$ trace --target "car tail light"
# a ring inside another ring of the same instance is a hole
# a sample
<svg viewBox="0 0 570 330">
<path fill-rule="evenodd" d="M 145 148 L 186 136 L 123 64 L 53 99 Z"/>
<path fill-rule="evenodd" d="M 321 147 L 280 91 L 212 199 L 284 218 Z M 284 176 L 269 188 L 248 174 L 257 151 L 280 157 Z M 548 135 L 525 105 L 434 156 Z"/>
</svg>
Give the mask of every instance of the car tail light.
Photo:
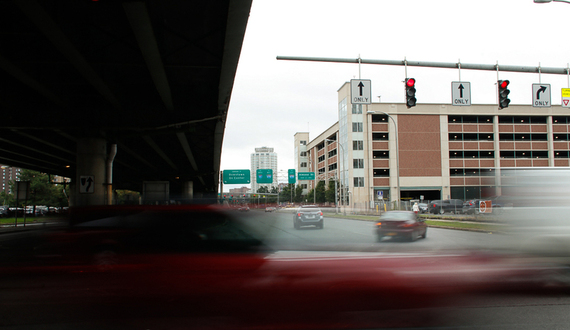
<svg viewBox="0 0 570 330">
<path fill-rule="evenodd" d="M 436 206 L 436 204 L 432 204 L 432 207 L 435 208 Z"/>
<path fill-rule="evenodd" d="M 302 216 L 302 213 L 298 213 L 297 216 L 300 217 Z"/>
<path fill-rule="evenodd" d="M 399 225 L 399 227 L 410 227 L 414 226 L 415 222 L 410 220 L 411 221 L 407 221 L 403 224 Z"/>
<path fill-rule="evenodd" d="M 323 216 L 323 212 L 320 212 L 319 215 L 322 216 Z"/>
<path fill-rule="evenodd" d="M 375 225 L 380 226 L 383 224 L 381 222 L 376 222 L 378 223 Z"/>
</svg>

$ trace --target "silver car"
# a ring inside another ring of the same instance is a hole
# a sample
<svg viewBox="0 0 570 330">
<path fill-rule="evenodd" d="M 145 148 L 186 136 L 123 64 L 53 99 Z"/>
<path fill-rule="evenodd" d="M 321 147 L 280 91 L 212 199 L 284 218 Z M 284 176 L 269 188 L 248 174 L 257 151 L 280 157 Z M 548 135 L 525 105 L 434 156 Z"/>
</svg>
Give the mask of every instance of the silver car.
<svg viewBox="0 0 570 330">
<path fill-rule="evenodd" d="M 323 213 L 319 207 L 314 205 L 306 205 L 298 208 L 295 213 L 293 219 L 295 229 L 299 229 L 302 226 L 313 225 L 320 229 L 324 228 L 324 222 Z"/>
</svg>

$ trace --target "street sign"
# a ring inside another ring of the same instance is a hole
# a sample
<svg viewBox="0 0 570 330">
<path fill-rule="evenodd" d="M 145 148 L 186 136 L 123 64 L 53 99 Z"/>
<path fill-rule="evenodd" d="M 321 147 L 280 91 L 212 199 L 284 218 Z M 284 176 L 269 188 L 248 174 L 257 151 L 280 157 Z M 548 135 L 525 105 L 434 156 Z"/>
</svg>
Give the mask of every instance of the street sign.
<svg viewBox="0 0 570 330">
<path fill-rule="evenodd" d="M 490 200 L 480 200 L 479 203 L 479 213 L 492 213 L 492 201 Z"/>
<path fill-rule="evenodd" d="M 83 194 L 92 193 L 94 193 L 94 176 L 80 176 L 80 183 L 79 192 Z"/>
<path fill-rule="evenodd" d="M 452 82 L 452 106 L 471 106 L 471 101 L 470 82 Z"/>
<path fill-rule="evenodd" d="M 315 180 L 315 172 L 298 172 L 298 180 L 301 181 L 311 180 Z"/>
<path fill-rule="evenodd" d="M 532 84 L 533 102 L 533 107 L 551 107 L 551 91 L 550 84 L 538 84 L 534 83 L 536 84 Z"/>
<path fill-rule="evenodd" d="M 290 184 L 294 184 L 296 183 L 295 170 L 296 169 L 289 169 L 288 172 L 288 183 Z"/>
<path fill-rule="evenodd" d="M 250 175 L 250 170 L 224 170 L 223 173 L 223 183 L 226 184 L 249 184 L 251 180 Z"/>
<path fill-rule="evenodd" d="M 269 183 L 269 184 L 273 183 L 273 170 L 271 169 L 257 169 L 256 174 L 256 182 L 259 184 L 265 184 Z"/>
<path fill-rule="evenodd" d="M 371 104 L 371 80 L 351 79 L 351 104 Z"/>
<path fill-rule="evenodd" d="M 570 108 L 570 88 L 562 88 L 561 91 L 562 98 L 562 102 L 561 103 L 562 107 Z"/>
<path fill-rule="evenodd" d="M 30 195 L 30 181 L 15 181 L 16 195 L 16 199 L 20 200 L 20 201 L 29 199 Z"/>
</svg>

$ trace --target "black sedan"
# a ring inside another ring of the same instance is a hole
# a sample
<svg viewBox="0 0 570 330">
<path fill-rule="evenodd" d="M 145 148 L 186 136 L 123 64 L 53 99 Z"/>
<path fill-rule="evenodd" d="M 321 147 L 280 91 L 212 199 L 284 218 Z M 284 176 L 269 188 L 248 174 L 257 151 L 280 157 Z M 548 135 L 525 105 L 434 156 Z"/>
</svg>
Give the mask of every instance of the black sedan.
<svg viewBox="0 0 570 330">
<path fill-rule="evenodd" d="M 415 241 L 418 237 L 425 238 L 427 233 L 427 225 L 424 220 L 418 217 L 414 212 L 406 211 L 389 211 L 382 214 L 379 220 L 376 224 L 377 237 L 379 242 L 383 241 L 385 237 L 392 237 L 390 238 L 400 237 L 410 241 Z"/>
</svg>

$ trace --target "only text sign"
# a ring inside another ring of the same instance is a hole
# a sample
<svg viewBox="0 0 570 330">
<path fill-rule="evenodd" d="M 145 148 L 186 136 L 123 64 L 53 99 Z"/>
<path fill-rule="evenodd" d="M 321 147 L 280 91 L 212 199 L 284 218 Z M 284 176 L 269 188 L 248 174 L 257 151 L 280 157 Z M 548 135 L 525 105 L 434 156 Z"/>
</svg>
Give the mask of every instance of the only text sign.
<svg viewBox="0 0 570 330">
<path fill-rule="evenodd" d="M 471 101 L 470 82 L 452 82 L 452 106 L 471 106 Z"/>
<path fill-rule="evenodd" d="M 371 104 L 371 80 L 351 79 L 351 104 Z"/>
<path fill-rule="evenodd" d="M 551 91 L 550 84 L 538 84 L 534 83 L 536 84 L 532 84 L 533 100 L 533 107 L 551 107 Z"/>
</svg>

